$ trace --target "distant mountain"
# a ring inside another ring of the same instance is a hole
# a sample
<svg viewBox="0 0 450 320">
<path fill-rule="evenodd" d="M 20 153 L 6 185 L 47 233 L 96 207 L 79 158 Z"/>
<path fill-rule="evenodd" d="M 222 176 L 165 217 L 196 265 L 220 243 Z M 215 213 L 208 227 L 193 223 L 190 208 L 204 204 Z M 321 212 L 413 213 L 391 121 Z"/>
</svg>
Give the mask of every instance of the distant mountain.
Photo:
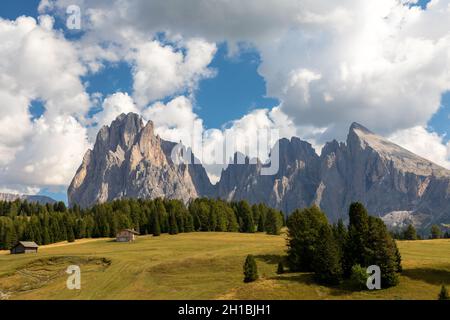
<svg viewBox="0 0 450 320">
<path fill-rule="evenodd" d="M 233 162 L 223 171 L 219 182 L 213 186 L 210 182 L 202 165 L 176 165 L 171 160 L 170 153 L 175 144 L 165 141 L 154 135 L 152 121 L 145 125 L 137 114 L 120 115 L 112 124 L 101 129 L 93 149 L 88 151 L 68 190 L 69 205 L 78 204 L 83 207 L 124 197 L 147 198 L 163 197 L 180 199 L 185 201 L 198 197 L 217 197 L 231 201 L 247 200 L 251 203 L 261 202 L 289 213 L 293 210 L 315 204 L 321 207 L 328 215 L 331 221 L 346 217 L 349 204 L 354 201 L 360 201 L 366 205 L 370 213 L 384 218 L 387 223 L 394 225 L 413 223 L 418 226 L 428 226 L 433 223 L 450 221 L 450 171 L 443 168 L 375 134 L 360 124 L 354 123 L 350 128 L 346 143 L 330 142 L 325 145 L 319 157 L 310 144 L 295 137 L 278 141 L 279 156 L 279 172 L 272 176 L 261 176 L 262 162 L 237 164 L 237 153 Z"/>
<path fill-rule="evenodd" d="M 56 200 L 46 196 L 36 195 L 24 195 L 14 194 L 4 193 L 0 193 L 0 201 L 9 201 L 11 202 L 19 199 L 21 200 L 25 200 L 29 202 L 44 204 L 49 203 L 51 204 L 56 203 Z"/>
</svg>

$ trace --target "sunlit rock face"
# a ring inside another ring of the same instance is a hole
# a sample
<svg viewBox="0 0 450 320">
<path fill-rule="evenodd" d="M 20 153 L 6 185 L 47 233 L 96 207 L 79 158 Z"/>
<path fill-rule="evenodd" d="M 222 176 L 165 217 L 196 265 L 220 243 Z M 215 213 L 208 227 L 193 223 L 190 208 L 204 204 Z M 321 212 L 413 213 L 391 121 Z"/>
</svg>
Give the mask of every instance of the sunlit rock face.
<svg viewBox="0 0 450 320">
<path fill-rule="evenodd" d="M 142 120 L 138 115 L 131 113 L 127 115 L 122 114 L 108 126 L 103 127 L 99 132 L 93 150 L 88 150 L 68 190 L 69 205 L 77 204 L 84 208 L 97 203 L 101 203 L 122 198 L 152 198 L 163 197 L 180 199 L 186 202 L 203 194 L 207 194 L 212 188 L 205 171 L 201 165 L 176 165 L 171 161 L 170 152 L 175 144 L 161 139 L 153 133 L 153 124 L 150 120 L 145 126 Z"/>
</svg>

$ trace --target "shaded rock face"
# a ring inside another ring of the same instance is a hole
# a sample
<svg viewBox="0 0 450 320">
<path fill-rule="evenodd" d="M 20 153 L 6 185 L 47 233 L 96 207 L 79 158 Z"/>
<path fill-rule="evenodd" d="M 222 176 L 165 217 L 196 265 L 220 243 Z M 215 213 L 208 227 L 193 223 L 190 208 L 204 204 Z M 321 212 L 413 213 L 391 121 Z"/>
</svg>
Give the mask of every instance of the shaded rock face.
<svg viewBox="0 0 450 320">
<path fill-rule="evenodd" d="M 246 159 L 245 164 L 237 160 L 244 155 L 236 154 L 233 162 L 223 171 L 219 182 L 213 186 L 201 164 L 177 165 L 172 162 L 170 155 L 175 143 L 162 140 L 154 134 L 152 121 L 144 125 L 139 115 L 131 114 L 119 116 L 109 127 L 103 127 L 98 134 L 94 149 L 88 151 L 68 190 L 69 205 L 77 204 L 84 207 L 121 198 L 152 198 L 161 197 L 181 199 L 186 202 L 196 197 L 209 197 L 220 198 L 230 201 L 246 200 L 252 203 L 264 203 L 289 213 L 296 209 L 316 204 L 324 210 L 332 221 L 346 218 L 349 205 L 354 201 L 359 201 L 366 205 L 371 214 L 383 217 L 396 224 L 412 221 L 418 226 L 427 226 L 433 223 L 450 221 L 450 171 L 418 156 L 374 134 L 356 122 L 351 126 L 346 143 L 330 142 L 325 145 L 319 157 L 310 144 L 295 137 L 278 141 L 279 159 L 279 170 L 276 175 L 267 176 L 261 175 L 261 169 L 268 164 Z"/>
<path fill-rule="evenodd" d="M 443 168 L 404 149 L 374 134 L 355 122 L 350 129 L 346 143 L 330 142 L 325 145 L 320 156 L 316 155 L 311 145 L 296 138 L 279 140 L 280 160 L 280 170 L 276 176 L 260 176 L 261 165 L 251 165 L 245 166 L 231 165 L 223 172 L 216 192 L 218 197 L 229 200 L 238 200 L 245 199 L 252 203 L 262 202 L 288 213 L 295 209 L 315 204 L 325 211 L 331 221 L 346 220 L 350 203 L 356 201 L 362 202 L 371 214 L 382 217 L 387 215 L 386 222 L 392 221 L 392 225 L 399 225 L 411 222 L 418 226 L 426 227 L 433 223 L 450 221 L 450 171 Z M 408 216 L 399 215 L 398 212 L 408 212 Z"/>
<path fill-rule="evenodd" d="M 164 197 L 178 199 L 185 201 L 208 193 L 212 188 L 205 171 L 201 165 L 175 165 L 171 160 L 170 153 L 175 143 L 165 141 L 154 135 L 153 124 L 150 120 L 145 127 L 142 120 L 137 114 L 131 113 L 127 115 L 122 114 L 108 126 L 103 127 L 98 134 L 94 148 L 85 154 L 83 161 L 74 178 L 68 190 L 69 205 L 77 204 L 84 208 L 96 204 L 123 198 L 151 198 Z"/>
<path fill-rule="evenodd" d="M 371 214 L 382 216 L 402 211 L 410 212 L 415 217 L 411 218 L 414 223 L 426 226 L 433 222 L 450 219 L 450 171 L 443 168 L 404 149 L 374 134 L 360 125 L 355 123 L 351 127 L 347 140 L 347 144 L 329 143 L 325 146 L 320 157 L 321 163 L 321 184 L 324 186 L 321 199 L 318 203 L 334 220 L 338 218 L 345 218 L 350 202 L 359 201 L 365 204 Z"/>
</svg>

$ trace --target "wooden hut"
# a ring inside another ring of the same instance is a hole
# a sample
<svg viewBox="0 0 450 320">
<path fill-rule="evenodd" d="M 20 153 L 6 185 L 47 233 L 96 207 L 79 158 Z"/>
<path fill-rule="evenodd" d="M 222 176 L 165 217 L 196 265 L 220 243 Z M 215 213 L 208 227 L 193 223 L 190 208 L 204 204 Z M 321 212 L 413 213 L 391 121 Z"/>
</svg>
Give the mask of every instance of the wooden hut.
<svg viewBox="0 0 450 320">
<path fill-rule="evenodd" d="M 116 241 L 119 242 L 131 242 L 135 240 L 136 239 L 136 235 L 139 235 L 139 233 L 134 230 L 128 229 L 124 229 L 117 233 L 116 237 Z"/>
<path fill-rule="evenodd" d="M 38 251 L 38 247 L 39 247 L 35 242 L 23 241 L 19 241 L 10 251 L 11 254 L 20 254 L 37 253 Z"/>
</svg>

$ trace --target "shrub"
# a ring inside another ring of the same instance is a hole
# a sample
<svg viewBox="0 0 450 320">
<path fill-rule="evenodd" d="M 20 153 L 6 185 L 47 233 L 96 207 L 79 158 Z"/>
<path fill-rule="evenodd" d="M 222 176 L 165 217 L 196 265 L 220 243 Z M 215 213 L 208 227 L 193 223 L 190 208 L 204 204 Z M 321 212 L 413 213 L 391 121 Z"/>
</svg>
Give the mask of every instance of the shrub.
<svg viewBox="0 0 450 320">
<path fill-rule="evenodd" d="M 258 277 L 257 267 L 256 262 L 253 256 L 252 255 L 248 255 L 244 264 L 243 270 L 244 272 L 244 282 L 246 283 L 255 281 Z"/>
<path fill-rule="evenodd" d="M 351 269 L 350 282 L 352 286 L 353 287 L 358 290 L 363 290 L 367 288 L 367 282 L 368 276 L 366 270 L 358 264 L 357 264 L 351 267 Z"/>
</svg>

